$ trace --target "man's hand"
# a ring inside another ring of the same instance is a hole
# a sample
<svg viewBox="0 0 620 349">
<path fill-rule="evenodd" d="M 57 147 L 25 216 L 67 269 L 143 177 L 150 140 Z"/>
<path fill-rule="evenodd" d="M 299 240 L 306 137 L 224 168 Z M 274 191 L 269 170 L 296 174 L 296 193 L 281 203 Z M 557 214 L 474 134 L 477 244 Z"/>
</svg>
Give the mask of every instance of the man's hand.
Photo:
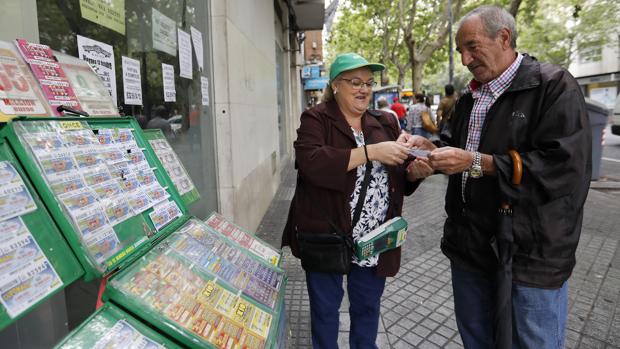
<svg viewBox="0 0 620 349">
<path fill-rule="evenodd" d="M 474 153 L 459 148 L 449 147 L 443 147 L 433 150 L 429 156 L 431 166 L 435 169 L 449 175 L 462 172 L 470 168 L 474 158 Z"/>
<path fill-rule="evenodd" d="M 388 141 L 384 142 L 373 144 L 367 146 L 368 154 L 370 160 L 375 160 L 387 165 L 399 165 L 404 163 L 408 156 L 408 152 L 409 148 L 402 144 L 394 141 Z"/>
</svg>

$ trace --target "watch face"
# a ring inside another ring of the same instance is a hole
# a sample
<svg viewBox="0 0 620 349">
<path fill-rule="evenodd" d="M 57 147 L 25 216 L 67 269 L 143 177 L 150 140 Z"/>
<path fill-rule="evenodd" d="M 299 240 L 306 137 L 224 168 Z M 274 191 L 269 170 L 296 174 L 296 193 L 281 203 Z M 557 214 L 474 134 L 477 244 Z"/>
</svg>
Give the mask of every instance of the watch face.
<svg viewBox="0 0 620 349">
<path fill-rule="evenodd" d="M 482 175 L 482 171 L 480 167 L 473 167 L 469 170 L 471 178 L 480 178 Z"/>
</svg>

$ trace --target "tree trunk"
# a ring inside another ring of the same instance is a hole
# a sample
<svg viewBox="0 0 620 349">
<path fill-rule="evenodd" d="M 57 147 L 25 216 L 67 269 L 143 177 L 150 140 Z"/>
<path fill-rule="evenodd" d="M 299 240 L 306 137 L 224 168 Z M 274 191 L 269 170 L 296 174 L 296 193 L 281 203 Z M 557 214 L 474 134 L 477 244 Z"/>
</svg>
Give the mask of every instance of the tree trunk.
<svg viewBox="0 0 620 349">
<path fill-rule="evenodd" d="M 423 71 L 424 65 L 416 62 L 415 61 L 412 65 L 413 92 L 421 92 L 422 81 L 423 77 Z"/>
<path fill-rule="evenodd" d="M 512 14 L 515 19 L 516 19 L 520 5 L 521 5 L 522 0 L 511 0 L 509 8 L 509 13 Z"/>
</svg>

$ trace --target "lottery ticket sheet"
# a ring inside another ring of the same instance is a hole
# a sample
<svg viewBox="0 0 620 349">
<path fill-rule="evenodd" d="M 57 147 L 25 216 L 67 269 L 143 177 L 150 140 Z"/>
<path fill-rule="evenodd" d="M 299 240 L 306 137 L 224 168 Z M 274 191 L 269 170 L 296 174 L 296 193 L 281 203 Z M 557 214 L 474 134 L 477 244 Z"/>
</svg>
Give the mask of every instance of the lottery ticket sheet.
<svg viewBox="0 0 620 349">
<path fill-rule="evenodd" d="M 275 266 L 279 265 L 283 253 L 257 237 L 253 234 L 242 229 L 218 213 L 213 212 L 210 216 L 205 219 L 205 223 L 212 229 L 217 232 L 224 235 L 234 241 L 241 246 L 260 258 Z"/>
<path fill-rule="evenodd" d="M 166 139 L 151 139 L 149 142 L 155 153 L 164 167 L 166 171 L 172 180 L 175 186 L 181 195 L 185 194 L 195 189 L 195 186 L 187 171 L 174 151 Z"/>
<path fill-rule="evenodd" d="M 230 242 L 208 230 L 203 222 L 193 218 L 126 270 L 110 281 L 111 289 L 120 292 L 119 296 L 112 295 L 113 300 L 121 299 L 136 303 L 127 306 L 141 309 L 163 322 L 162 327 L 171 325 L 181 328 L 191 336 L 221 348 L 263 348 L 271 342 L 270 334 L 277 325 L 278 313 L 274 303 L 284 295 L 278 293 L 283 284 L 283 271 L 270 273 L 263 268 L 278 269 L 259 261 L 254 257 L 228 248 Z"/>
</svg>

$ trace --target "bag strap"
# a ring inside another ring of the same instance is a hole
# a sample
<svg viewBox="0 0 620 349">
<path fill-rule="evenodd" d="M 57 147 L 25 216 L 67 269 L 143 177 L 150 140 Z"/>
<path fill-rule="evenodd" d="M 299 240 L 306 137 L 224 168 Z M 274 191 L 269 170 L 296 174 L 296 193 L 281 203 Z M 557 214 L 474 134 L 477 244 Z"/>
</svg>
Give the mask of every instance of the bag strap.
<svg viewBox="0 0 620 349">
<path fill-rule="evenodd" d="M 368 186 L 370 181 L 370 177 L 373 166 L 371 161 L 366 161 L 366 169 L 360 192 L 360 195 L 357 202 L 352 221 L 351 233 L 358 222 L 361 215 L 362 210 L 365 199 Z M 332 220 L 325 210 L 323 206 L 319 205 L 317 206 L 321 212 L 327 218 L 328 222 L 334 231 L 338 232 L 342 235 L 344 235 L 341 230 Z M 304 185 L 301 186 L 302 192 L 303 190 Z"/>
</svg>

